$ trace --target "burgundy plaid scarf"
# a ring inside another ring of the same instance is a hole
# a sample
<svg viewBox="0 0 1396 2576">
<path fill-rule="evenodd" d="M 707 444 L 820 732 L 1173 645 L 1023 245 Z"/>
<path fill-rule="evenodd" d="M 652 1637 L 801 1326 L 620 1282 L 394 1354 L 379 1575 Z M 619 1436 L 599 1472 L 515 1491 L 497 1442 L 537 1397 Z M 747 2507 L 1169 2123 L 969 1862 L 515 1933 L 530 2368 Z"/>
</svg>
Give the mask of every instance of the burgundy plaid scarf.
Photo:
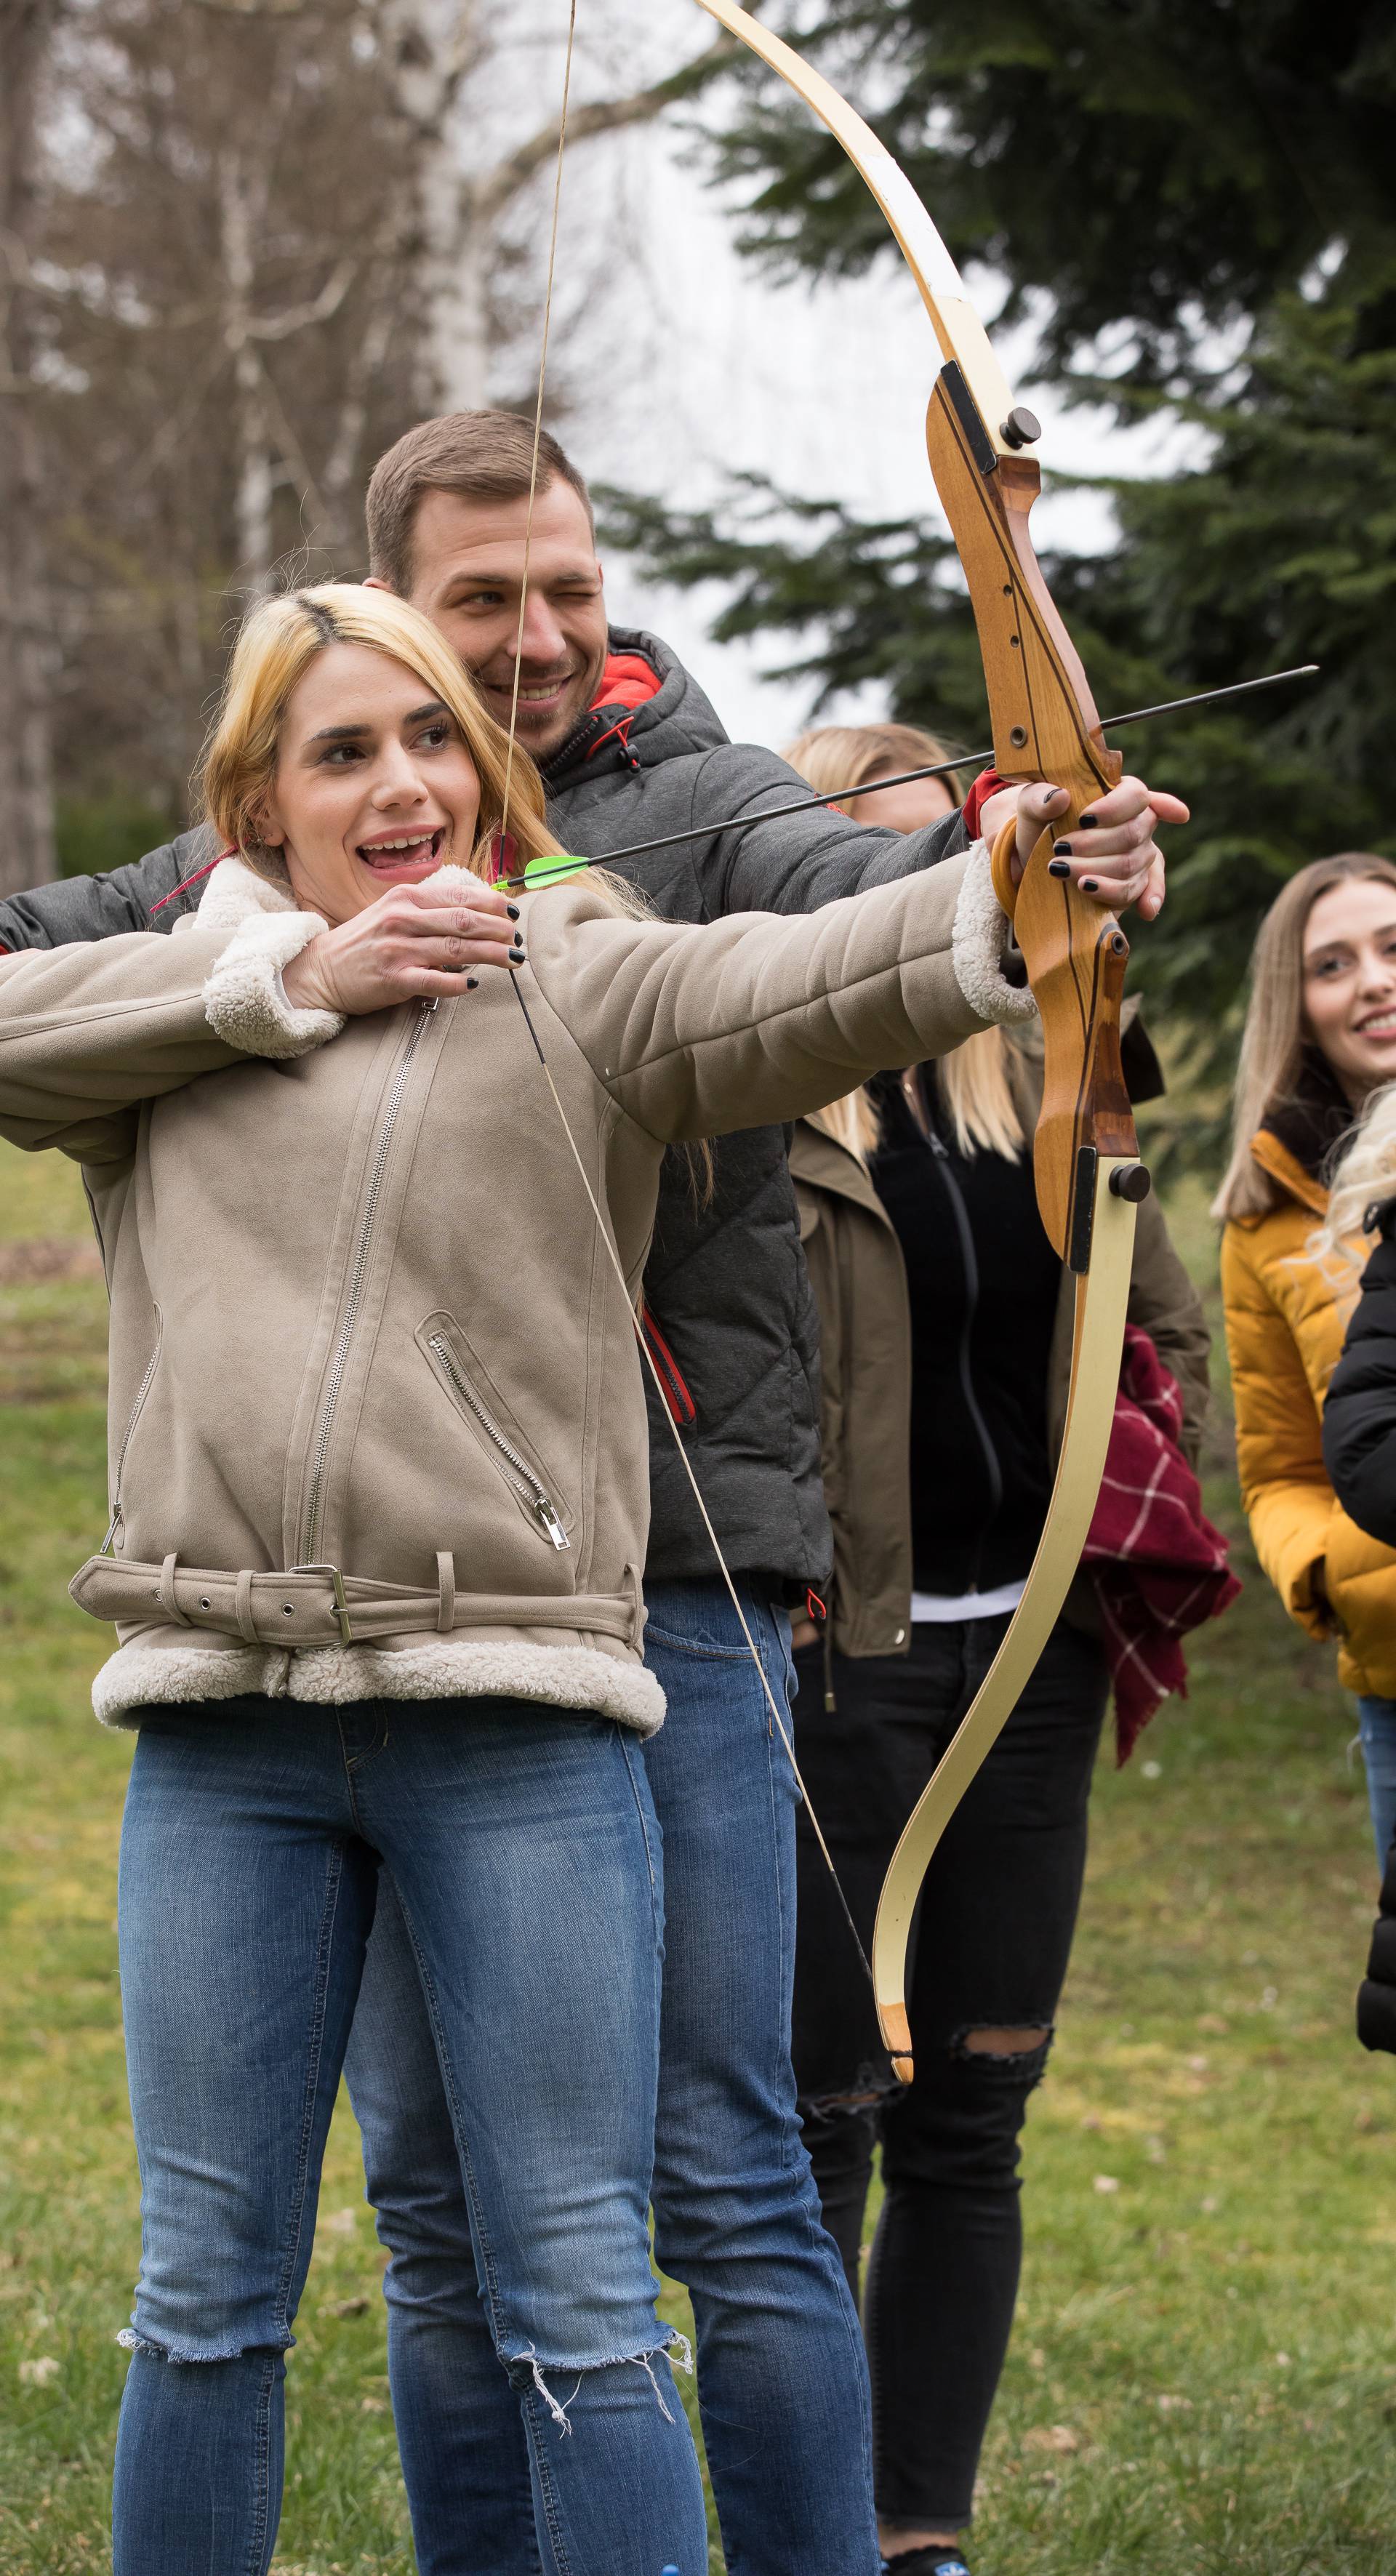
<svg viewBox="0 0 1396 2576">
<path fill-rule="evenodd" d="M 1203 1512 L 1199 1483 L 1178 1445 L 1184 1407 L 1180 1386 L 1160 1360 L 1148 1334 L 1132 1324 L 1126 1330 L 1120 1385 L 1102 1485 L 1083 1555 L 1098 1597 L 1115 1700 L 1117 1759 L 1122 1764 L 1163 1699 L 1174 1692 L 1187 1697 L 1186 1665 L 1180 1640 L 1188 1631 L 1221 1614 L 1242 1588 L 1228 1565 L 1228 1543 Z"/>
</svg>

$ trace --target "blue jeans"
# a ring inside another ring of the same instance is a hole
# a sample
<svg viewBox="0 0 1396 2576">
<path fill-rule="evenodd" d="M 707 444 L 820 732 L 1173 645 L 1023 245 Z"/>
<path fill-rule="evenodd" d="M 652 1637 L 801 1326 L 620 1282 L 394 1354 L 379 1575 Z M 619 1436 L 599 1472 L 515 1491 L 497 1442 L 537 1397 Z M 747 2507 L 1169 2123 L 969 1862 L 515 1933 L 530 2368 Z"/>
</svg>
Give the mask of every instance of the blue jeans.
<svg viewBox="0 0 1396 2576">
<path fill-rule="evenodd" d="M 546 2576 L 656 2576 L 667 2561 L 702 2576 L 707 2550 L 701 2479 L 655 2311 L 646 2226 L 657 2075 L 662 1906 L 659 1839 L 638 1742 L 612 1723 L 509 1700 L 359 1704 L 330 1712 L 257 1699 L 149 1712 L 137 1745 L 123 1831 L 120 1888 L 121 1967 L 131 2098 L 142 2177 L 143 2252 L 114 2475 L 114 2576 L 266 2576 L 281 2506 L 283 2357 L 310 2256 L 321 2159 L 363 1968 L 382 1862 L 393 1876 L 395 1932 L 412 1964 L 413 2012 L 428 2032 L 480 2265 L 492 2363 L 527 2487 L 519 2503 Z"/>
<path fill-rule="evenodd" d="M 1384 1871 L 1396 1827 L 1396 1700 L 1375 1696 L 1365 1696 L 1358 1699 L 1359 1732 L 1368 1786 L 1369 1804 L 1379 1871 Z"/>
<path fill-rule="evenodd" d="M 664 2270 L 688 2285 L 696 2319 L 699 2407 L 730 2576 L 873 2576 L 877 2566 L 866 2367 L 856 2313 L 821 2213 L 798 2123 L 789 2054 L 795 1879 L 793 1778 L 724 1588 L 717 1582 L 649 1585 L 646 1659 L 667 1692 L 669 1719 L 643 1753 L 665 1842 L 666 1936 L 653 2203 L 655 2252 Z M 471 2228 L 429 2017 L 399 1911 L 385 1884 L 345 2069 L 363 2134 L 368 2193 L 391 2258 L 386 2278 L 393 2405 L 421 2576 L 539 2576 L 526 2447 L 477 2295 Z M 751 1599 L 744 1605 L 779 1703 L 789 1704 L 788 1629 L 783 1615 Z"/>
</svg>

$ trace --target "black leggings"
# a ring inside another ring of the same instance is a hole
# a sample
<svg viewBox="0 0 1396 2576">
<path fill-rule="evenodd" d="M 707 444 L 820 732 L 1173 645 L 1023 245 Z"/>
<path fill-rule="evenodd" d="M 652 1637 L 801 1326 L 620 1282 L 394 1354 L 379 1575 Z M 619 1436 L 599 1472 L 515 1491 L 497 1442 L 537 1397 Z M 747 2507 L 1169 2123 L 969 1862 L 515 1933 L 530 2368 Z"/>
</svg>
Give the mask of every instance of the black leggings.
<svg viewBox="0 0 1396 2576">
<path fill-rule="evenodd" d="M 857 2298 L 860 2239 L 875 2146 L 881 2142 L 885 2197 L 868 2273 L 864 2320 L 873 2389 L 877 2506 L 884 2525 L 957 2529 L 969 2521 L 978 2459 L 1012 2324 L 1021 2257 L 1018 2150 L 1028 2095 L 1042 2075 L 1074 1930 L 1084 1867 L 1090 1781 L 1108 1688 L 1103 1656 L 1095 1641 L 1059 1622 L 1028 1689 L 948 1828 L 925 1884 L 909 1998 L 916 2076 L 907 2092 L 892 2085 L 865 1978 L 806 1818 L 800 1820 L 794 2056 L 806 2137 L 829 2226 Z M 821 1649 L 801 1652 L 795 1719 L 800 1764 L 866 1945 L 886 1864 L 904 1820 L 966 1708 L 1008 1624 L 1003 1618 L 915 1628 L 908 1658 L 831 1662 L 836 1709 L 827 1712 Z M 1041 2031 L 1041 2041 L 1013 2054 L 979 2053 L 967 2044 L 972 2033 Z"/>
</svg>

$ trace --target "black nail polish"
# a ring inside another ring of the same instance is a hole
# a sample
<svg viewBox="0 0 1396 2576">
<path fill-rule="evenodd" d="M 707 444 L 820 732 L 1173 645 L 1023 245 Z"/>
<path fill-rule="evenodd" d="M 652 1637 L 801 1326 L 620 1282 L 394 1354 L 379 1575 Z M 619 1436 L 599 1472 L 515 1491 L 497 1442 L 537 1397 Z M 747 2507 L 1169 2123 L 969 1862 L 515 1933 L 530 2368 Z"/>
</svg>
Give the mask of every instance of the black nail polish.
<svg viewBox="0 0 1396 2576">
<path fill-rule="evenodd" d="M 1065 841 L 1058 841 L 1053 844 L 1054 856 L 1070 858 L 1073 854 L 1069 842 Z"/>
<path fill-rule="evenodd" d="M 1098 827 L 1099 819 L 1095 814 L 1084 814 L 1079 817 L 1078 828 L 1091 829 Z"/>
<path fill-rule="evenodd" d="M 1098 890 L 1098 880 L 1082 878 L 1081 883 L 1081 890 L 1093 894 Z"/>
<path fill-rule="evenodd" d="M 518 920 L 520 917 L 520 911 L 518 906 L 511 902 L 506 907 L 508 917 L 512 920 Z"/>
<path fill-rule="evenodd" d="M 469 975 L 465 980 L 465 990 L 474 990 L 478 988 L 479 978 L 474 975 Z"/>
<path fill-rule="evenodd" d="M 1064 860 L 1054 859 L 1049 862 L 1048 871 L 1054 878 L 1061 879 L 1070 878 L 1070 865 Z"/>
</svg>

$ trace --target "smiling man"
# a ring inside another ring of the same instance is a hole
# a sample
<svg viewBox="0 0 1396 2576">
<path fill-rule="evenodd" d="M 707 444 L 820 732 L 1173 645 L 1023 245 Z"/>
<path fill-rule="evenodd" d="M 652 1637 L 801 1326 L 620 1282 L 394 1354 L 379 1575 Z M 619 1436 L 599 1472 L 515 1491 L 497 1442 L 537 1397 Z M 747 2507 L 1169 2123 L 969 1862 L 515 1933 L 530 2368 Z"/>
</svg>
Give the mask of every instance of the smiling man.
<svg viewBox="0 0 1396 2576">
<path fill-rule="evenodd" d="M 554 755 L 581 723 L 601 688 L 611 647 L 589 498 L 561 451 L 534 503 L 530 535 L 527 493 L 499 493 L 497 509 L 481 508 L 492 499 L 423 484 L 422 477 L 436 469 L 434 431 L 454 432 L 454 421 L 430 424 L 384 458 L 369 490 L 369 528 L 373 568 L 368 581 L 400 592 L 429 615 L 457 650 L 494 716 L 541 762 Z M 528 536 L 528 588 L 515 692 L 523 541 Z M 446 471 L 458 437 L 442 438 Z"/>
<path fill-rule="evenodd" d="M 666 1954 L 654 2202 L 656 2258 L 691 2291 L 697 2335 L 699 2397 L 728 2565 L 768 2576 L 874 2576 L 877 2564 L 864 2353 L 840 2259 L 823 2229 L 796 2113 L 788 2030 L 793 1963 L 794 1783 L 662 1412 L 652 1391 L 646 1660 L 666 1691 L 668 1719 L 645 1753 L 664 1838 Z M 652 634 L 609 628 L 586 485 L 553 439 L 544 436 L 530 529 L 531 425 L 488 411 L 424 422 L 382 458 L 367 494 L 371 581 L 408 597 L 447 635 L 501 721 L 538 762 L 561 846 L 592 858 L 706 824 L 702 838 L 628 862 L 625 869 L 661 916 L 697 922 L 744 910 L 802 912 L 939 861 L 1020 806 L 1030 841 L 1062 801 L 1050 788 L 975 793 L 970 808 L 907 837 L 828 810 L 761 820 L 806 790 L 775 754 L 731 742 L 698 684 Z M 530 2461 L 517 2401 L 493 2353 L 490 2247 L 474 2262 L 462 2158 L 410 1944 L 390 1881 L 385 1879 L 347 2066 L 379 2228 L 393 2255 L 387 2278 L 393 2401 L 422 2576 L 537 2576 Z M 823 1586 L 832 1552 L 819 1475 L 816 1320 L 780 1127 L 720 1139 L 707 1197 L 675 1156 L 663 1182 L 645 1285 L 645 1329 L 775 1694 L 789 1690 L 787 1603 Z M 0 905 L 0 946 L 22 947 L 169 926 L 195 905 L 218 850 L 198 831 L 105 878 L 71 881 Z M 1185 808 L 1126 779 L 1058 850 L 1099 898 L 1155 911 L 1163 893 L 1154 822 L 1186 820 Z M 565 1943 L 567 1926 L 541 1922 L 538 1937 Z"/>
</svg>

